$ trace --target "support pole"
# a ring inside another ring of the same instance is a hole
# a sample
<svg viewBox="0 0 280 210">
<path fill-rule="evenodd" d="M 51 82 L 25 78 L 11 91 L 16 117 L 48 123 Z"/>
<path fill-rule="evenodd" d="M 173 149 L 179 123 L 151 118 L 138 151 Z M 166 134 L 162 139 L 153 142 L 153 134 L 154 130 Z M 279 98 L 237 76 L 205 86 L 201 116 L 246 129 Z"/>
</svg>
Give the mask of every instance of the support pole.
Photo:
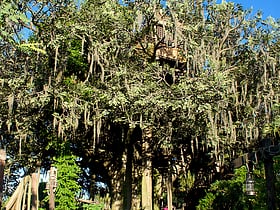
<svg viewBox="0 0 280 210">
<path fill-rule="evenodd" d="M 145 167 L 144 169 L 142 177 L 142 208 L 145 210 L 152 210 L 153 208 L 153 198 L 152 173 L 152 160 L 148 157 L 146 161 L 145 159 L 144 166 Z"/>
<path fill-rule="evenodd" d="M 56 176 L 57 171 L 56 171 L 55 167 L 51 167 L 50 169 L 49 176 L 49 194 L 50 192 L 49 197 L 49 210 L 54 210 L 55 208 L 55 197 L 54 190 L 56 186 L 56 180 L 57 174 Z"/>
<path fill-rule="evenodd" d="M 145 132 L 144 141 L 142 147 L 144 156 L 143 161 L 143 165 L 144 167 L 142 177 L 142 209 L 145 210 L 153 210 L 153 188 L 152 161 L 152 155 L 150 147 L 150 143 L 152 138 L 152 131 L 151 129 L 147 129 Z"/>
<path fill-rule="evenodd" d="M 49 210 L 54 210 L 55 206 L 55 200 L 53 186 L 53 181 L 50 181 L 50 187 L 49 185 L 50 189 L 49 202 Z"/>
<path fill-rule="evenodd" d="M 172 202 L 173 204 L 172 200 L 173 202 L 172 193 L 172 176 L 171 172 L 168 173 L 167 182 L 167 202 L 168 210 L 170 210 L 168 209 L 172 210 L 173 205 Z"/>
<path fill-rule="evenodd" d="M 38 208 L 38 180 L 39 174 L 37 173 L 32 173 L 32 177 L 31 181 L 32 185 L 31 187 L 32 197 L 32 210 L 37 210 Z"/>
<path fill-rule="evenodd" d="M 3 193 L 4 177 L 4 172 L 6 157 L 6 151 L 3 149 L 1 149 L 0 152 L 0 209 L 2 209 L 2 201 Z"/>
</svg>

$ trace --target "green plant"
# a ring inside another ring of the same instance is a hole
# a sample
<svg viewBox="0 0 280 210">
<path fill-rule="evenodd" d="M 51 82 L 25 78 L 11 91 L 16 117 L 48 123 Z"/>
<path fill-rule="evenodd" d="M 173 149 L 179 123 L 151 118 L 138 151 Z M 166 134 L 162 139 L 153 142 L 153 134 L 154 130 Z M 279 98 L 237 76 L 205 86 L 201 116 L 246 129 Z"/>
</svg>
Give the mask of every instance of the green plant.
<svg viewBox="0 0 280 210">
<path fill-rule="evenodd" d="M 234 177 L 229 180 L 219 180 L 213 183 L 207 191 L 205 197 L 199 201 L 199 205 L 197 207 L 198 210 L 209 210 L 213 209 L 217 210 L 222 209 L 231 209 L 235 210 L 242 209 L 250 209 L 253 205 L 254 209 L 260 210 L 267 208 L 266 204 L 267 202 L 266 191 L 267 193 L 264 168 L 263 164 L 259 163 L 254 170 L 253 176 L 254 174 L 256 196 L 250 197 L 245 194 L 245 189 L 244 182 L 245 184 L 247 170 L 246 170 L 245 166 L 235 170 Z M 275 157 L 274 162 L 275 169 L 276 179 L 275 181 L 276 191 L 275 193 L 276 197 L 276 202 L 279 202 L 279 185 L 280 181 L 277 177 L 277 175 L 279 172 L 279 157 Z"/>
<path fill-rule="evenodd" d="M 101 204 L 84 204 L 83 207 L 84 210 L 100 210 L 104 209 L 104 204 L 100 203 Z"/>
<path fill-rule="evenodd" d="M 213 183 L 207 192 L 205 197 L 199 201 L 199 205 L 197 207 L 198 210 L 209 210 L 216 209 L 214 210 L 223 209 L 247 209 L 248 207 L 248 202 L 252 202 L 251 201 L 244 193 L 243 186 L 245 182 L 246 174 L 246 168 L 244 167 L 240 167 L 242 168 L 236 170 L 233 178 L 229 180 L 219 180 Z"/>
<path fill-rule="evenodd" d="M 76 161 L 77 157 L 73 155 L 64 155 L 54 160 L 56 161 L 55 166 L 56 167 L 58 172 L 57 177 L 57 181 L 56 200 L 55 198 L 56 204 L 56 209 L 63 209 L 61 210 L 70 209 L 77 209 L 77 207 L 76 198 L 79 193 L 81 189 L 81 188 L 77 181 L 79 177 L 81 170 L 77 164 Z"/>
</svg>

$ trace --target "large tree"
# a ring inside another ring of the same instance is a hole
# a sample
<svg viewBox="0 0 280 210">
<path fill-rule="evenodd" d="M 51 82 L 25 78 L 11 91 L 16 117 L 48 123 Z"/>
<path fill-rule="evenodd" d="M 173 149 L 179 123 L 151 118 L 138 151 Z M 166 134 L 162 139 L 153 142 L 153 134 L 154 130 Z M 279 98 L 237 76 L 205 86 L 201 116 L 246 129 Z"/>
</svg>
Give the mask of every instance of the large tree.
<svg viewBox="0 0 280 210">
<path fill-rule="evenodd" d="M 80 166 L 84 172 L 82 179 L 85 186 L 89 191 L 100 176 L 110 189 L 111 203 L 114 209 L 120 208 L 131 209 L 133 205 L 139 207 L 142 184 L 142 208 L 151 209 L 159 202 L 162 192 L 168 190 L 169 206 L 173 193 L 190 207 L 196 204 L 189 201 L 192 196 L 201 195 L 210 183 L 226 175 L 230 170 L 230 161 L 238 155 L 249 150 L 255 149 L 259 143 L 263 127 L 274 120 L 273 106 L 279 103 L 279 25 L 273 19 L 263 20 L 259 16 L 253 17 L 239 5 L 224 2 L 219 5 L 213 1 L 171 1 L 160 3 L 156 1 L 119 2 L 111 1 L 87 1 L 77 4 L 71 1 L 21 1 L 5 2 L 1 11 L 1 47 L 4 51 L 1 55 L 1 146 L 6 148 L 9 154 L 11 166 L 16 171 L 20 168 L 24 168 L 28 174 L 38 167 L 48 168 L 53 160 L 63 154 L 65 144 L 69 145 L 71 152 L 80 157 Z M 29 37 L 20 37 L 19 31 L 23 28 L 30 33 Z M 158 185 L 152 189 L 153 174 Z M 7 14 L 9 8 L 13 13 Z M 178 186 L 175 191 L 172 185 Z"/>
</svg>

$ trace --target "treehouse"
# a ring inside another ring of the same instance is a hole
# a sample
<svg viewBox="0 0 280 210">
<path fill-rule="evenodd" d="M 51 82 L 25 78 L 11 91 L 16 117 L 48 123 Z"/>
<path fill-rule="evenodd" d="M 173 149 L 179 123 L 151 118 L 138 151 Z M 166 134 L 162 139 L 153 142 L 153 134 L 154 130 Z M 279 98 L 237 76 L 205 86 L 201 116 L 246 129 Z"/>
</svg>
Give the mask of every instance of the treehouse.
<svg viewBox="0 0 280 210">
<path fill-rule="evenodd" d="M 156 59 L 159 60 L 166 60 L 175 61 L 181 63 L 185 62 L 184 61 L 183 57 L 182 40 L 181 42 L 179 41 L 177 36 L 174 31 L 174 27 L 177 27 L 174 25 L 170 26 L 170 23 L 167 21 L 170 21 L 170 17 L 164 17 L 161 13 L 157 15 L 158 21 L 158 22 L 155 27 L 155 33 L 154 35 L 155 39 L 155 43 L 157 43 L 156 55 Z"/>
<path fill-rule="evenodd" d="M 184 51 L 183 46 L 184 46 L 182 37 L 180 33 L 181 24 L 174 21 L 169 13 L 164 13 L 160 9 L 159 12 L 155 13 L 154 20 L 148 20 L 142 21 L 147 25 L 149 33 L 144 36 L 144 37 L 136 47 L 141 50 L 153 60 L 156 60 L 165 63 L 169 64 L 173 67 L 177 67 L 181 66 L 186 62 L 184 58 Z M 140 18 L 141 20 L 144 18 Z"/>
</svg>

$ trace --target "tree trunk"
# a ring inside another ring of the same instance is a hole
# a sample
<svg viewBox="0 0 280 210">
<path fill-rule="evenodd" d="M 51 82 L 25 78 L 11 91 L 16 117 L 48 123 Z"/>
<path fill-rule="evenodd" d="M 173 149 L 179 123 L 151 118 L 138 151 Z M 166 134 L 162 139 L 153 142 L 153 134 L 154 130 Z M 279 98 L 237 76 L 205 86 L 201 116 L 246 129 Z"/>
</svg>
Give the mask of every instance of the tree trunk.
<svg viewBox="0 0 280 210">
<path fill-rule="evenodd" d="M 133 146 L 131 140 L 131 133 L 129 129 L 127 136 L 127 140 L 126 145 L 127 145 L 126 152 L 126 165 L 124 189 L 124 210 L 131 210 L 132 198 L 132 172 L 133 150 Z"/>
<path fill-rule="evenodd" d="M 123 178 L 124 174 L 123 171 L 123 167 L 122 169 L 117 171 L 113 171 L 113 173 L 111 176 L 111 196 L 112 210 L 123 210 L 123 201 L 122 192 Z"/>
<path fill-rule="evenodd" d="M 142 177 L 142 209 L 147 210 L 153 210 L 153 193 L 152 174 L 152 151 L 151 151 L 149 142 L 151 141 L 152 135 L 152 131 L 148 129 L 144 134 L 143 151 L 143 168 L 144 166 Z"/>
<path fill-rule="evenodd" d="M 173 207 L 172 202 L 173 198 L 172 197 L 172 175 L 169 171 L 167 179 L 167 184 L 166 182 L 167 186 L 167 198 L 168 210 L 170 210 L 168 209 L 172 210 L 172 205 Z"/>
<path fill-rule="evenodd" d="M 266 179 L 267 197 L 267 202 L 268 210 L 276 210 L 275 195 L 274 175 L 273 166 L 273 157 L 269 156 L 265 158 L 264 162 L 265 172 Z"/>
<path fill-rule="evenodd" d="M 143 161 L 145 161 L 145 162 L 143 174 L 142 179 L 142 209 L 147 210 L 152 210 L 153 208 L 153 204 L 152 181 L 152 161 L 149 159 Z"/>
</svg>

